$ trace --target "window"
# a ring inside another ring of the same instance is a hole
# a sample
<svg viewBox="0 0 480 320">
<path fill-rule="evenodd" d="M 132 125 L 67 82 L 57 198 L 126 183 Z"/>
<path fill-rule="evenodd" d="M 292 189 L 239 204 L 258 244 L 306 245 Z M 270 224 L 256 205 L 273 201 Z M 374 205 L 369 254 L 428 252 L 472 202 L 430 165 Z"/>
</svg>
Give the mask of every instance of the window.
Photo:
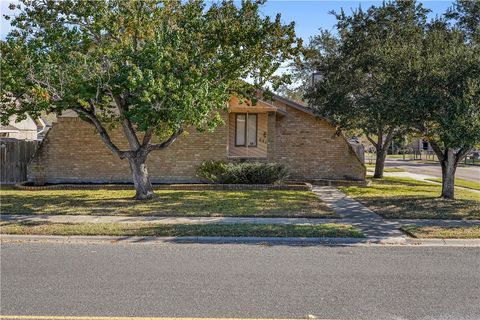
<svg viewBox="0 0 480 320">
<path fill-rule="evenodd" d="M 257 114 L 236 114 L 235 119 L 235 146 L 240 146 L 257 147 Z"/>
<path fill-rule="evenodd" d="M 247 127 L 247 145 L 250 147 L 256 147 L 257 145 L 257 115 L 255 114 L 248 114 Z"/>
<path fill-rule="evenodd" d="M 423 140 L 422 143 L 422 149 L 424 150 L 428 150 L 429 145 L 428 141 Z"/>
<path fill-rule="evenodd" d="M 235 129 L 236 133 L 235 144 L 237 146 L 245 146 L 246 138 L 246 114 L 236 114 L 236 124 Z"/>
</svg>

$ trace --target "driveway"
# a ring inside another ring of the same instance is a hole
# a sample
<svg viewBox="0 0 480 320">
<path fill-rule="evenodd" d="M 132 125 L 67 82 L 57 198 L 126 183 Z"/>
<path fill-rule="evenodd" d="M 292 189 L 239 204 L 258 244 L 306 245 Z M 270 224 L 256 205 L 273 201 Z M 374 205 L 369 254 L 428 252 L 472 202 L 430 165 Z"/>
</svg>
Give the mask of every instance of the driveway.
<svg viewBox="0 0 480 320">
<path fill-rule="evenodd" d="M 68 244 L 3 243 L 1 247 L 1 314 L 16 315 L 98 316 L 193 317 L 305 318 L 308 314 L 323 319 L 477 319 L 480 312 L 480 250 L 476 248 L 452 247 L 351 247 L 239 245 L 173 244 L 153 245 L 143 244 Z"/>
<path fill-rule="evenodd" d="M 398 167 L 402 168 L 406 171 L 418 174 L 428 175 L 436 177 L 441 178 L 442 174 L 440 164 L 436 163 L 421 163 L 411 160 L 391 159 L 387 159 L 385 166 L 388 167 Z M 456 177 L 462 179 L 476 182 L 480 182 L 480 166 L 470 166 L 460 165 L 457 169 L 456 173 Z"/>
</svg>

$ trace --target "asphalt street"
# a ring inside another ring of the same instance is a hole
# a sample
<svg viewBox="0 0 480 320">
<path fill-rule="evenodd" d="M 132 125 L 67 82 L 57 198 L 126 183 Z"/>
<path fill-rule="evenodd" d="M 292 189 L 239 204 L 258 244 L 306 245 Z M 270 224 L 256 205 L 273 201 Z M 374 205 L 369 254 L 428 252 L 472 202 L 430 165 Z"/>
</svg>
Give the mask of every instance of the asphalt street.
<svg viewBox="0 0 480 320">
<path fill-rule="evenodd" d="M 407 161 L 396 159 L 387 159 L 385 165 L 387 167 L 399 167 L 409 172 L 420 174 L 429 175 L 440 178 L 442 177 L 441 166 L 437 163 L 432 162 L 430 163 L 420 163 L 412 161 Z M 480 166 L 469 166 L 460 164 L 456 171 L 456 178 L 458 178 L 476 182 L 480 182 Z"/>
<path fill-rule="evenodd" d="M 202 244 L 73 244 L 2 243 L 1 248 L 1 314 L 14 315 L 102 316 L 249 317 L 303 318 L 308 315 L 333 319 L 480 319 L 480 252 L 479 248 L 437 247 L 371 247 L 277 246 L 234 244 L 224 245 Z"/>
</svg>

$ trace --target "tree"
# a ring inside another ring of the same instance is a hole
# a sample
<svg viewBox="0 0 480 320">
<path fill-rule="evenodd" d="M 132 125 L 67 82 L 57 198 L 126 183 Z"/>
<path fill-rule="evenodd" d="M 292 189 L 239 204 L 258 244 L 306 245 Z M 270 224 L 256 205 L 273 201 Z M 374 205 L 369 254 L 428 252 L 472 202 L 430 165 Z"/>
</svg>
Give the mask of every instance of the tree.
<svg viewBox="0 0 480 320">
<path fill-rule="evenodd" d="M 187 129 L 212 130 L 222 122 L 219 112 L 225 109 L 231 95 L 254 100 L 254 93 L 268 82 L 276 86 L 285 79 L 274 74 L 283 61 L 291 59 L 297 52 L 298 41 L 294 33 L 294 24 L 283 25 L 278 14 L 275 19 L 260 17 L 259 8 L 263 1 L 243 1 L 238 8 L 232 1 L 224 1 L 206 6 L 203 1 L 118 0 L 86 1 L 76 0 L 56 1 L 42 0 L 36 1 L 22 0 L 21 4 L 11 6 L 17 12 L 11 23 L 14 29 L 1 44 L 2 85 L 0 118 L 5 123 L 11 114 L 38 116 L 43 110 L 60 114 L 67 109 L 74 109 L 82 119 L 94 127 L 107 147 L 120 158 L 129 162 L 136 191 L 136 199 L 148 199 L 154 195 L 146 165 L 146 159 L 150 152 L 167 148 Z M 130 147 L 123 151 L 110 139 L 108 128 L 120 125 Z M 246 83 L 244 79 L 250 79 L 253 84 Z"/>
<path fill-rule="evenodd" d="M 453 21 L 453 26 L 465 32 L 468 40 L 473 41 L 480 43 L 480 0 L 457 0 L 449 10 L 445 13 L 445 17 L 450 21 Z"/>
<path fill-rule="evenodd" d="M 393 138 L 407 130 L 410 116 L 403 90 L 398 84 L 398 78 L 404 77 L 403 65 L 411 59 L 412 51 L 421 41 L 422 31 L 425 27 L 428 10 L 412 1 L 385 2 L 380 7 L 372 6 L 367 10 L 358 9 L 348 16 L 343 10 L 335 16 L 337 20 L 337 35 L 324 31 L 312 39 L 295 68 L 303 75 L 306 91 L 305 97 L 317 114 L 328 119 L 337 126 L 339 130 L 360 130 L 376 149 L 376 163 L 374 177 L 379 178 L 383 177 L 384 164 L 388 148 Z M 313 79 L 314 85 L 308 84 Z"/>
<path fill-rule="evenodd" d="M 411 67 L 414 71 L 415 75 L 408 84 L 410 88 L 412 100 L 410 105 L 412 113 L 416 113 L 418 118 L 413 124 L 429 141 L 441 164 L 442 170 L 442 188 L 441 197 L 448 199 L 454 199 L 454 183 L 456 169 L 459 163 L 480 141 L 480 45 L 469 41 L 469 34 L 457 28 L 450 28 L 446 21 L 436 20 L 431 25 L 425 35 L 423 43 L 418 52 L 420 57 Z"/>
</svg>

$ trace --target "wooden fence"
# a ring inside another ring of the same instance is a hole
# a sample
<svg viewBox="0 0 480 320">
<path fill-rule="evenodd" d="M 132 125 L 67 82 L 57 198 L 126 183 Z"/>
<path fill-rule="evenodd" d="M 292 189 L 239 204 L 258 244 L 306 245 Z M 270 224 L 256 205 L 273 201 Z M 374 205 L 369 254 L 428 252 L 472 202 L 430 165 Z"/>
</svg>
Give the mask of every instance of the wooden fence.
<svg viewBox="0 0 480 320">
<path fill-rule="evenodd" d="M 27 164 L 33 156 L 39 144 L 39 141 L 30 141 L 11 139 L 0 139 L 0 184 L 12 184 L 27 180 Z"/>
</svg>

